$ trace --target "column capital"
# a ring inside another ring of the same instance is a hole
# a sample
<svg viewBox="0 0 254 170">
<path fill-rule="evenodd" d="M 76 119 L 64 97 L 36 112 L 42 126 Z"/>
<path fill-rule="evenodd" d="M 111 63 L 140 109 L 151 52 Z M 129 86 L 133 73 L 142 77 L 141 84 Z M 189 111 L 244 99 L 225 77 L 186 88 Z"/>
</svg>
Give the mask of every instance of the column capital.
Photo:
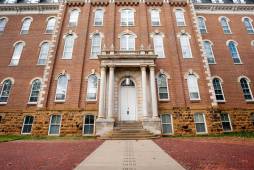
<svg viewBox="0 0 254 170">
<path fill-rule="evenodd" d="M 141 70 L 144 71 L 146 70 L 147 65 L 140 65 Z"/>
<path fill-rule="evenodd" d="M 108 66 L 110 69 L 114 69 L 115 67 L 115 65 L 113 64 L 109 64 Z"/>
<path fill-rule="evenodd" d="M 105 65 L 101 65 L 100 68 L 101 70 L 105 70 L 106 68 L 106 66 Z"/>
<path fill-rule="evenodd" d="M 155 64 L 151 65 L 149 65 L 150 70 L 154 70 L 155 68 Z"/>
</svg>

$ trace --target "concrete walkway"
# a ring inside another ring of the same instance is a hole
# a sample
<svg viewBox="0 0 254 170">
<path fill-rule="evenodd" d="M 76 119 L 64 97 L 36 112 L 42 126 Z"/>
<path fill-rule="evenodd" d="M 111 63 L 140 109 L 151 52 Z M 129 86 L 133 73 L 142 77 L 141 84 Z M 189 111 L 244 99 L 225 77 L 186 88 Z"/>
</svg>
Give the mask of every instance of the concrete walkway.
<svg viewBox="0 0 254 170">
<path fill-rule="evenodd" d="M 76 170 L 184 170 L 184 168 L 179 164 L 171 157 L 166 153 L 156 144 L 151 140 L 137 140 L 139 141 L 131 140 L 111 140 L 106 141 L 90 155 L 76 167 Z"/>
</svg>

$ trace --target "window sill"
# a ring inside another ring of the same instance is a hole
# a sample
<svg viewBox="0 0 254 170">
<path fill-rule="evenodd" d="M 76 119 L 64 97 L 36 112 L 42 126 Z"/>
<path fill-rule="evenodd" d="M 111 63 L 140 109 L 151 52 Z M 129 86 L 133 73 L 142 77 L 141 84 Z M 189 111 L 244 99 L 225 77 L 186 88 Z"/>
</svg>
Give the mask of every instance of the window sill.
<svg viewBox="0 0 254 170">
<path fill-rule="evenodd" d="M 0 105 L 6 105 L 8 103 L 6 102 L 0 102 Z"/>
<path fill-rule="evenodd" d="M 55 136 L 56 137 L 61 135 L 59 134 L 48 134 L 48 136 Z"/>
<path fill-rule="evenodd" d="M 243 65 L 243 63 L 241 62 L 239 63 L 234 63 L 234 65 Z"/>
<path fill-rule="evenodd" d="M 21 135 L 31 135 L 31 133 L 21 133 Z"/>
<path fill-rule="evenodd" d="M 218 63 L 214 62 L 216 63 L 207 63 L 210 65 L 216 65 Z"/>
<path fill-rule="evenodd" d="M 65 100 L 56 100 L 53 102 L 58 103 L 65 103 Z"/>
<path fill-rule="evenodd" d="M 53 33 L 54 32 L 48 33 L 46 32 L 43 34 L 48 35 L 52 35 Z"/>
<path fill-rule="evenodd" d="M 164 99 L 166 100 L 159 99 L 159 102 L 164 103 L 171 101 L 169 100 L 171 99 Z"/>
<path fill-rule="evenodd" d="M 47 64 L 35 64 L 38 66 L 45 66 Z"/>
<path fill-rule="evenodd" d="M 224 33 L 224 35 L 232 35 L 234 33 Z"/>
<path fill-rule="evenodd" d="M 190 102 L 195 103 L 197 103 L 201 101 L 201 99 L 190 99 Z"/>
<path fill-rule="evenodd" d="M 153 27 L 161 27 L 163 25 L 150 25 Z"/>
<path fill-rule="evenodd" d="M 96 135 L 93 134 L 82 134 L 82 136 L 87 137 L 91 137 Z"/>
<path fill-rule="evenodd" d="M 122 27 L 135 27 L 135 25 L 119 25 Z"/>
<path fill-rule="evenodd" d="M 254 102 L 254 100 L 246 100 L 245 99 L 246 103 L 253 104 Z"/>
<path fill-rule="evenodd" d="M 254 32 L 250 33 L 247 34 L 251 35 L 254 35 Z"/>
<path fill-rule="evenodd" d="M 19 65 L 17 65 L 7 65 L 10 67 L 15 67 Z"/>
<path fill-rule="evenodd" d="M 207 132 L 196 132 L 196 135 L 207 135 L 209 133 Z"/>
<path fill-rule="evenodd" d="M 91 104 L 97 103 L 97 100 L 86 100 L 86 103 Z"/>
<path fill-rule="evenodd" d="M 183 57 L 183 59 L 192 59 L 194 57 Z"/>
<path fill-rule="evenodd" d="M 187 27 L 187 25 L 177 25 L 177 27 Z"/>
<path fill-rule="evenodd" d="M 98 57 L 91 57 L 90 55 L 89 59 L 94 60 L 98 60 Z"/>
<path fill-rule="evenodd" d="M 72 60 L 72 58 L 65 58 L 61 57 L 62 60 Z"/>
<path fill-rule="evenodd" d="M 95 27 L 103 27 L 105 25 L 92 25 Z"/>
<path fill-rule="evenodd" d="M 221 100 L 217 101 L 216 99 L 216 102 L 222 104 L 226 103 L 226 101 L 224 99 L 223 101 Z"/>
<path fill-rule="evenodd" d="M 37 102 L 28 102 L 27 105 L 37 105 Z"/>
</svg>

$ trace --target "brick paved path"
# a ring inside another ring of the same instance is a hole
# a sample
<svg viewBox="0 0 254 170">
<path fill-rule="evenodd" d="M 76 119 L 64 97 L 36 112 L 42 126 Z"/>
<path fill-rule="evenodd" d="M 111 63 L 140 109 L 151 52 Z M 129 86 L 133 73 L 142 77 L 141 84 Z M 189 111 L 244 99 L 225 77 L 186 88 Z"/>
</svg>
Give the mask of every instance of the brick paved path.
<svg viewBox="0 0 254 170">
<path fill-rule="evenodd" d="M 102 141 L 92 140 L 88 140 L 84 141 L 16 141 L 12 142 L 0 143 L 0 170 L 70 170 L 77 166 L 77 165 L 91 153 L 102 143 Z"/>
<path fill-rule="evenodd" d="M 176 160 L 187 169 L 192 170 L 214 169 L 221 170 L 225 169 L 236 170 L 254 170 L 254 140 L 248 140 L 248 141 L 241 139 L 234 138 L 204 139 L 188 138 L 190 139 L 170 138 L 159 139 L 154 141 Z"/>
</svg>

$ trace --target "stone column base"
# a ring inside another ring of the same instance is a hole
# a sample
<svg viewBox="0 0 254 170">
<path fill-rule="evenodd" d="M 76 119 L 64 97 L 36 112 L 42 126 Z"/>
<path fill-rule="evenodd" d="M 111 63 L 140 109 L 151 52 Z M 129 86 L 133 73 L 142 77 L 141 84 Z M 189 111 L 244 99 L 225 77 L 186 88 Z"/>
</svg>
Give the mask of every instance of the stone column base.
<svg viewBox="0 0 254 170">
<path fill-rule="evenodd" d="M 99 118 L 95 121 L 96 135 L 97 136 L 104 136 L 109 132 L 113 130 L 114 124 L 114 120 L 112 119 L 103 119 Z"/>
<path fill-rule="evenodd" d="M 148 130 L 156 135 L 161 135 L 161 122 L 159 118 L 153 118 L 149 119 L 145 119 L 142 121 L 143 127 L 144 129 Z"/>
</svg>

